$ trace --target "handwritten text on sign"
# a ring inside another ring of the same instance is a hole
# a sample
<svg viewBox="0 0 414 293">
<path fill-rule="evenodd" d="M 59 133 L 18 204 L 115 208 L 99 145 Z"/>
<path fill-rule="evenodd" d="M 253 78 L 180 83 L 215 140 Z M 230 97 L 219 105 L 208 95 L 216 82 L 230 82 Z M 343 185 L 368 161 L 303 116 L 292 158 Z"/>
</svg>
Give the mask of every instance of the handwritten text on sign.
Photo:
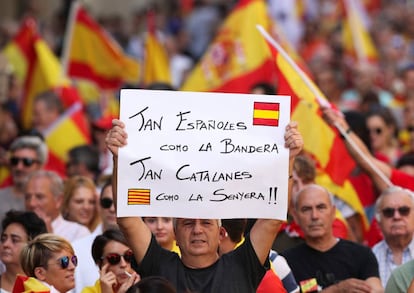
<svg viewBox="0 0 414 293">
<path fill-rule="evenodd" d="M 118 171 L 118 216 L 157 216 L 201 218 L 270 218 L 285 219 L 287 210 L 288 163 L 289 151 L 284 146 L 284 132 L 290 118 L 290 97 L 257 95 L 137 90 L 121 90 L 121 101 L 120 118 L 126 125 L 125 129 L 128 134 L 128 145 L 119 150 Z"/>
</svg>

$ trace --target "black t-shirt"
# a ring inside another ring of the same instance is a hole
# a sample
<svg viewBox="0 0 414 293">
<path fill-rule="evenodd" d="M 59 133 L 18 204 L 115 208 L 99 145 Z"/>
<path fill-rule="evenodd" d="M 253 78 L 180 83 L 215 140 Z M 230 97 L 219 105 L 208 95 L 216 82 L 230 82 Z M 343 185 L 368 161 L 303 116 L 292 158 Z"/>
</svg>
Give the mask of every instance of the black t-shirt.
<svg viewBox="0 0 414 293">
<path fill-rule="evenodd" d="M 133 264 L 134 269 L 143 277 L 154 275 L 162 276 L 168 279 L 175 285 L 177 292 L 206 293 L 229 293 L 233 292 L 244 293 L 254 293 L 270 265 L 268 258 L 263 266 L 261 265 L 253 248 L 249 237 L 246 237 L 245 242 L 232 252 L 222 255 L 217 262 L 208 267 L 200 269 L 192 269 L 185 266 L 181 261 L 180 257 L 175 253 L 164 249 L 159 246 L 154 237 L 152 237 L 150 245 L 139 267 Z"/>
<path fill-rule="evenodd" d="M 378 264 L 376 259 L 370 248 L 347 240 L 339 240 L 337 244 L 327 251 L 323 252 L 314 249 L 310 247 L 305 243 L 293 248 L 287 250 L 280 254 L 285 257 L 293 273 L 298 284 L 301 284 L 301 282 L 316 278 L 318 285 L 323 289 L 348 278 L 355 278 L 364 280 L 370 277 L 379 277 L 379 273 Z"/>
</svg>

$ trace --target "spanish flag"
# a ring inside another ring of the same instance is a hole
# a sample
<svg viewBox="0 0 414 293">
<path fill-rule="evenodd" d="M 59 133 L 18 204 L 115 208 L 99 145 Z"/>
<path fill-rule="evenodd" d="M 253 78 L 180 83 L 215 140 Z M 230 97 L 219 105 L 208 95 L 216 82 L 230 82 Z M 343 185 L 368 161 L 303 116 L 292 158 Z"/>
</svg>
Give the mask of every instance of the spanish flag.
<svg viewBox="0 0 414 293">
<path fill-rule="evenodd" d="M 312 279 L 305 280 L 300 282 L 300 286 L 301 292 L 307 293 L 308 292 L 317 292 L 319 288 L 318 287 L 317 279 L 315 278 L 310 278 Z"/>
<path fill-rule="evenodd" d="M 50 288 L 44 285 L 42 282 L 35 278 L 22 275 L 17 275 L 16 278 L 12 291 L 12 293 L 50 293 Z"/>
<path fill-rule="evenodd" d="M 276 47 L 277 43 L 273 40 L 269 40 L 268 47 L 276 63 L 279 86 L 278 93 L 282 95 L 288 95 L 292 97 L 292 108 L 291 120 L 298 121 L 299 129 L 304 141 L 304 149 L 316 162 L 319 170 L 317 178 L 317 183 L 325 187 L 347 203 L 362 217 L 364 223 L 366 228 L 368 224 L 364 209 L 356 191 L 349 180 L 349 176 L 356 165 L 349 153 L 337 130 L 332 128 L 323 120 L 320 108 L 321 103 L 329 104 L 326 98 L 314 83 L 284 51 L 280 46 Z M 266 37 L 270 38 L 268 33 Z"/>
<path fill-rule="evenodd" d="M 45 141 L 49 149 L 49 161 L 52 160 L 55 166 L 59 166 L 64 167 L 67 161 L 67 154 L 69 150 L 77 146 L 83 145 L 91 143 L 91 139 L 89 125 L 84 113 L 82 105 L 80 103 L 76 103 L 67 109 L 64 113 L 50 128 L 45 131 Z"/>
<path fill-rule="evenodd" d="M 254 102 L 253 121 L 253 125 L 272 126 L 278 126 L 279 116 L 279 103 L 258 102 Z"/>
<path fill-rule="evenodd" d="M 140 65 L 138 61 L 126 55 L 121 48 L 97 23 L 78 2 L 74 2 L 70 17 L 70 22 L 68 25 L 67 40 L 65 40 L 65 45 L 62 58 L 62 63 L 68 75 L 73 78 L 85 79 L 93 82 L 101 89 L 118 89 L 125 83 L 138 84 Z"/>
<path fill-rule="evenodd" d="M 0 188 L 1 188 L 12 185 L 12 180 L 10 172 L 8 167 L 4 165 L 1 165 L 0 168 Z"/>
<path fill-rule="evenodd" d="M 21 119 L 23 127 L 27 129 L 31 127 L 32 120 L 33 104 L 34 99 L 37 95 L 46 91 L 70 85 L 70 81 L 62 76 L 61 67 L 59 61 L 45 42 L 38 33 L 36 21 L 32 18 L 26 18 L 23 22 L 19 32 L 5 48 L 3 52 L 12 65 L 17 77 L 23 85 L 23 99 L 20 106 L 21 112 Z"/>
<path fill-rule="evenodd" d="M 136 188 L 134 189 L 128 189 L 128 205 L 149 205 L 150 203 L 150 189 L 146 189 Z"/>
<path fill-rule="evenodd" d="M 376 63 L 378 60 L 378 53 L 368 28 L 368 16 L 364 6 L 359 0 L 343 0 L 344 2 L 346 18 L 343 22 L 343 44 L 345 51 L 348 55 L 352 56 L 359 62 L 365 62 Z"/>
<path fill-rule="evenodd" d="M 228 16 L 219 30 L 215 38 L 200 61 L 189 76 L 185 81 L 181 89 L 185 91 L 249 93 L 252 86 L 259 82 L 268 82 L 272 84 L 276 84 L 275 65 L 266 46 L 265 42 L 255 28 L 258 23 L 268 30 L 269 30 L 272 24 L 271 20 L 268 14 L 266 5 L 263 0 L 241 0 L 234 9 Z"/>
<path fill-rule="evenodd" d="M 158 38 L 156 34 L 155 22 L 154 18 L 155 18 L 154 12 L 150 11 L 147 16 L 148 20 L 148 31 L 145 42 L 144 70 L 143 83 L 147 86 L 155 82 L 161 82 L 171 84 L 170 68 L 169 63 L 169 59 L 165 48 Z"/>
</svg>

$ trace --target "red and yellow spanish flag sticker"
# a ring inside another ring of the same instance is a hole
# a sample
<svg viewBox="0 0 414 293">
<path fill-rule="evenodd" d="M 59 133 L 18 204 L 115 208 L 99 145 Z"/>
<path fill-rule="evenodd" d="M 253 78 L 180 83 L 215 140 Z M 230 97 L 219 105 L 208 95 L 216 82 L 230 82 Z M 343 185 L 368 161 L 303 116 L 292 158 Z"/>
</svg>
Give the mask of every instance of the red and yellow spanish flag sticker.
<svg viewBox="0 0 414 293">
<path fill-rule="evenodd" d="M 128 205 L 149 205 L 150 203 L 150 189 L 144 189 L 136 188 L 134 189 L 128 189 Z"/>
<path fill-rule="evenodd" d="M 259 102 L 254 102 L 253 121 L 253 125 L 272 126 L 276 127 L 277 125 L 278 127 L 279 117 L 279 103 Z"/>
<path fill-rule="evenodd" d="M 317 280 L 316 278 L 312 278 L 310 279 L 301 281 L 300 284 L 301 292 L 305 293 L 308 292 L 314 292 L 318 291 L 318 287 Z"/>
</svg>

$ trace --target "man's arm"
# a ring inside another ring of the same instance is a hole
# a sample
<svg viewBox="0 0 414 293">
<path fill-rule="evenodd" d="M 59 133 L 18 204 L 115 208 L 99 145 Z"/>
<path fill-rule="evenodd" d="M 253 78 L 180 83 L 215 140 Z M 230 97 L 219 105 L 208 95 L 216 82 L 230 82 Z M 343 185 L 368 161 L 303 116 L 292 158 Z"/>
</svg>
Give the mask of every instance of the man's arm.
<svg viewBox="0 0 414 293">
<path fill-rule="evenodd" d="M 250 235 L 251 242 L 257 256 L 261 264 L 264 264 L 268 256 L 273 243 L 282 223 L 282 220 L 266 219 L 258 219 L 253 226 Z M 286 127 L 285 140 L 285 147 L 289 148 L 290 152 L 289 159 L 289 175 L 291 175 L 293 171 L 294 158 L 299 154 L 303 146 L 303 139 L 297 128 L 297 122 L 292 122 Z M 290 201 L 293 181 L 289 176 L 288 189 L 288 204 Z"/>
<path fill-rule="evenodd" d="M 323 108 L 324 119 L 329 125 L 333 126 L 338 125 L 341 127 L 348 132 L 348 139 L 344 140 L 349 153 L 359 166 L 370 176 L 377 188 L 381 191 L 389 187 L 389 182 L 385 181 L 377 171 L 381 172 L 388 180 L 391 176 L 392 168 L 387 164 L 375 158 L 363 142 L 355 133 L 351 131 L 347 131 L 350 128 L 343 116 L 334 110 L 329 108 Z M 353 142 L 353 146 L 350 142 Z M 357 151 L 359 148 L 359 152 Z"/>
<path fill-rule="evenodd" d="M 135 258 L 138 264 L 140 264 L 144 257 L 150 244 L 151 238 L 151 232 L 147 226 L 140 217 L 117 217 L 117 222 L 121 230 L 124 234 L 128 241 L 130 246 L 134 253 Z M 113 155 L 114 164 L 112 181 L 113 195 L 115 208 L 117 208 L 117 174 L 118 152 L 119 147 L 124 147 L 127 143 L 127 135 L 124 129 L 125 126 L 123 122 L 116 119 L 112 121 L 113 126 L 106 136 L 106 145 Z"/>
<path fill-rule="evenodd" d="M 354 278 L 346 279 L 326 288 L 320 292 L 329 293 L 353 292 L 379 293 L 383 293 L 384 291 L 380 279 L 377 277 L 371 277 L 365 280 L 361 280 Z"/>
</svg>

